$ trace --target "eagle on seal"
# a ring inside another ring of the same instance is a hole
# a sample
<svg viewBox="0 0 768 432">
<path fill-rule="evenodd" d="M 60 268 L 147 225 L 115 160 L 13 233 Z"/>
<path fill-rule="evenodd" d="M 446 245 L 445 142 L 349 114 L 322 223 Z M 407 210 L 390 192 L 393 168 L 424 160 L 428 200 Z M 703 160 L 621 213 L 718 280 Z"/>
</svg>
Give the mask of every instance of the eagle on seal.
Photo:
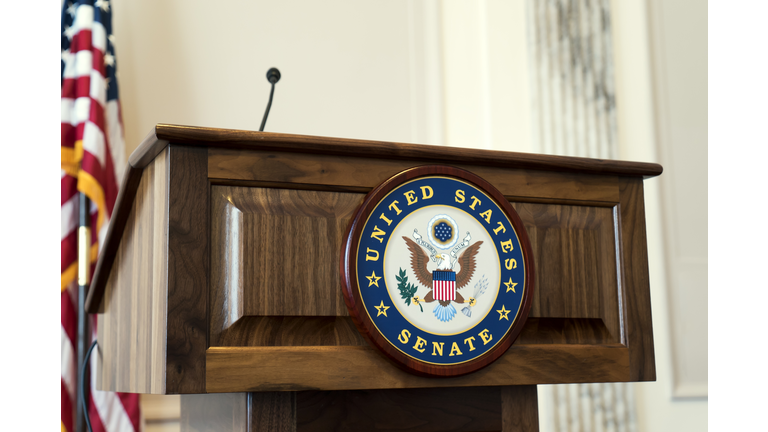
<svg viewBox="0 0 768 432">
<path fill-rule="evenodd" d="M 475 298 L 466 299 L 457 291 L 469 284 L 476 270 L 476 257 L 483 242 L 479 241 L 469 246 L 460 254 L 458 258 L 452 261 L 447 253 L 436 255 L 438 265 L 436 270 L 445 271 L 453 271 L 454 264 L 459 263 L 459 270 L 455 275 L 455 300 L 437 300 L 433 294 L 433 274 L 427 267 L 430 259 L 427 253 L 414 241 L 407 237 L 403 236 L 410 253 L 410 261 L 412 270 L 419 283 L 430 290 L 421 301 L 417 298 L 414 300 L 426 303 L 438 302 L 433 311 L 434 315 L 440 320 L 444 322 L 450 321 L 456 315 L 456 310 L 451 303 L 455 302 L 461 304 L 467 302 L 473 305 Z"/>
</svg>

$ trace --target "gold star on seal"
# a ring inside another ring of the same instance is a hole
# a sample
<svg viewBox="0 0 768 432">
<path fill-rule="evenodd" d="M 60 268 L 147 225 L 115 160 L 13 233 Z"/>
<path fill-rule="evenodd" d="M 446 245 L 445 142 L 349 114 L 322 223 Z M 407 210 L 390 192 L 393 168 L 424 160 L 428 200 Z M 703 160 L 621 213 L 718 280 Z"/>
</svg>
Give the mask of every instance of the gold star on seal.
<svg viewBox="0 0 768 432">
<path fill-rule="evenodd" d="M 510 276 L 509 282 L 504 282 L 504 286 L 505 284 L 507 288 L 506 292 L 509 292 L 510 290 L 514 293 L 516 293 L 515 289 L 515 285 L 516 287 L 517 283 L 512 282 L 512 280 Z"/>
<path fill-rule="evenodd" d="M 501 310 L 496 310 L 500 315 L 500 316 L 499 320 L 504 319 L 508 320 L 509 322 L 508 315 L 511 311 L 510 310 L 506 310 L 504 305 L 503 305 Z"/>
<path fill-rule="evenodd" d="M 378 310 L 377 317 L 383 314 L 386 318 L 387 317 L 386 310 L 390 307 L 384 305 L 382 299 L 380 306 L 376 306 L 374 307 Z"/>
<path fill-rule="evenodd" d="M 369 281 L 369 287 L 373 285 L 379 287 L 378 284 L 378 280 L 382 278 L 375 275 L 375 271 L 372 271 L 372 275 L 370 276 L 366 276 L 366 277 Z"/>
</svg>

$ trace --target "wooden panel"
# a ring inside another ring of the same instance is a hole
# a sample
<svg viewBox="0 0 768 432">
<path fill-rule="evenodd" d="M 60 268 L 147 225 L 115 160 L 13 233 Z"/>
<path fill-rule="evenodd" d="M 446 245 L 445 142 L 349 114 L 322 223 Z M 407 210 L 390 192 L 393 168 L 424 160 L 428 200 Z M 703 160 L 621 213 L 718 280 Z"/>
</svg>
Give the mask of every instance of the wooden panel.
<svg viewBox="0 0 768 432">
<path fill-rule="evenodd" d="M 626 343 L 630 349 L 631 381 L 654 381 L 656 377 L 652 322 L 646 233 L 643 188 L 642 180 L 638 178 L 621 178 L 620 230 L 622 287 L 625 321 Z"/>
<path fill-rule="evenodd" d="M 211 346 L 367 346 L 367 342 L 359 332 L 350 317 L 259 317 L 247 316 L 240 319 L 230 327 L 220 332 L 211 331 Z"/>
<path fill-rule="evenodd" d="M 230 327 L 220 333 L 212 332 L 211 346 L 233 347 L 262 346 L 369 346 L 366 341 L 359 332 L 350 317 L 255 317 L 245 316 Z M 588 344 L 597 345 L 610 344 L 614 339 L 601 319 L 567 318 L 529 318 L 515 342 L 520 345 L 551 344 Z"/>
<path fill-rule="evenodd" d="M 212 186 L 212 244 L 212 272 L 210 346 L 321 345 L 359 345 L 361 340 L 350 336 L 343 322 L 334 320 L 313 321 L 318 327 L 301 320 L 283 321 L 287 316 L 349 316 L 340 289 L 338 265 L 340 243 L 349 218 L 363 198 L 362 194 L 320 191 Z M 622 342 L 619 312 L 614 212 L 613 208 L 529 203 L 512 203 L 524 223 L 533 247 L 537 281 L 531 316 L 538 318 L 600 319 L 608 335 L 591 333 L 603 343 Z M 551 343 L 550 337 L 545 335 L 538 339 L 529 332 L 529 340 L 539 343 Z M 237 320 L 258 317 L 273 317 L 268 320 L 249 319 L 233 327 Z"/>
<path fill-rule="evenodd" d="M 297 431 L 301 432 L 324 431 L 405 431 L 409 430 L 430 431 L 537 431 L 537 399 L 535 386 L 516 386 L 512 387 L 471 387 L 375 390 L 231 393 L 196 395 L 182 395 L 181 400 L 181 431 Z"/>
<path fill-rule="evenodd" d="M 205 392 L 205 350 L 207 346 L 208 216 L 208 182 L 206 174 L 206 155 L 204 149 L 170 146 L 145 169 L 131 213 L 126 224 L 126 235 L 120 245 L 103 303 L 105 312 L 99 322 L 99 337 L 103 359 L 101 365 L 101 389 L 147 393 L 180 393 Z"/>
<path fill-rule="evenodd" d="M 229 348 L 212 347 L 207 352 L 206 392 L 333 390 L 444 387 L 519 385 L 580 382 L 612 382 L 629 380 L 629 350 L 621 345 L 513 345 L 505 354 L 490 365 L 472 374 L 454 378 L 434 379 L 409 374 L 392 365 L 375 349 L 368 347 L 275 347 Z"/>
<path fill-rule="evenodd" d="M 351 216 L 362 200 L 362 194 L 294 190 L 213 186 L 212 242 L 215 246 L 212 257 L 212 329 L 223 329 L 244 315 L 279 316 L 341 316 L 348 315 L 340 290 L 338 263 L 342 237 Z"/>
<path fill-rule="evenodd" d="M 205 391 L 205 350 L 207 346 L 207 317 L 209 250 L 208 246 L 209 230 L 209 188 L 205 149 L 170 145 L 169 150 L 170 169 L 169 181 L 168 253 L 167 257 L 168 273 L 167 365 L 166 374 L 167 393 L 201 393 Z"/>
<path fill-rule="evenodd" d="M 248 393 L 227 393 L 214 395 L 200 394 L 181 395 L 181 432 L 207 432 L 211 431 L 232 432 L 248 432 L 248 412 L 247 403 Z"/>
<path fill-rule="evenodd" d="M 600 345 L 608 344 L 615 342 L 609 331 L 601 319 L 577 318 L 543 318 L 529 317 L 515 343 L 519 345 L 552 344 L 577 344 Z"/>
<path fill-rule="evenodd" d="M 536 386 L 507 386 L 501 388 L 502 422 L 502 432 L 539 432 L 538 405 L 537 390 Z"/>
<path fill-rule="evenodd" d="M 168 144 L 168 140 L 159 139 L 157 138 L 154 127 L 129 157 L 129 165 L 135 168 L 143 168 L 153 160 L 159 153 L 167 148 Z"/>
<path fill-rule="evenodd" d="M 501 431 L 501 404 L 500 387 L 467 387 L 456 388 L 399 389 L 372 391 L 359 390 L 351 391 L 310 391 L 297 393 L 298 432 L 330 431 Z"/>
<path fill-rule="evenodd" d="M 104 390 L 150 393 L 165 393 L 165 356 L 167 279 L 165 265 L 168 235 L 165 221 L 168 215 L 168 151 L 160 154 L 143 172 L 131 210 L 127 212 L 126 231 L 115 252 L 114 271 L 108 281 L 103 302 L 103 310 L 98 319 L 99 360 L 97 388 Z"/>
<path fill-rule="evenodd" d="M 260 393 L 248 393 L 249 423 L 249 432 L 296 432 L 297 428 L 297 411 L 296 394 L 293 392 L 264 392 Z"/>
<path fill-rule="evenodd" d="M 257 181 L 372 189 L 385 180 L 401 171 L 424 163 L 404 160 L 371 158 L 361 151 L 361 156 L 342 157 L 301 153 L 243 151 L 226 149 L 210 148 L 208 164 L 209 178 L 218 180 Z M 617 177 L 591 174 L 577 174 L 517 169 L 501 169 L 456 162 L 452 164 L 481 176 L 496 187 L 504 196 L 570 200 L 618 202 Z"/>
<path fill-rule="evenodd" d="M 125 170 L 106 235 L 104 243 L 99 252 L 99 259 L 96 266 L 86 300 L 85 309 L 88 313 L 101 313 L 105 311 L 102 301 L 105 289 L 104 288 L 109 278 L 114 265 L 115 257 L 120 246 L 122 236 L 126 228 L 127 222 L 134 205 L 134 201 L 137 197 L 139 184 L 143 176 L 143 170 L 138 169 L 128 166 Z"/>
<path fill-rule="evenodd" d="M 613 337 L 611 342 L 621 342 L 621 338 L 616 257 L 616 241 L 614 231 L 614 209 L 603 207 L 575 206 L 527 203 L 511 203 L 523 221 L 534 251 L 534 261 L 536 268 L 536 288 L 530 317 L 572 318 L 601 318 Z"/>
</svg>

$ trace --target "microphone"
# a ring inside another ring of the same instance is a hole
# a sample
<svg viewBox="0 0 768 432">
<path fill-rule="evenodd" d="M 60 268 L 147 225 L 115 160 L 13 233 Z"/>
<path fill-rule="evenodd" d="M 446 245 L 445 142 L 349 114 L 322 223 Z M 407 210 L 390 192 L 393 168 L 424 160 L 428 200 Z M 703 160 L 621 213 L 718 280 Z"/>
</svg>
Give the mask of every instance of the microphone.
<svg viewBox="0 0 768 432">
<path fill-rule="evenodd" d="M 276 68 L 273 67 L 268 70 L 266 75 L 269 82 L 273 84 L 277 83 L 280 80 L 281 76 L 280 71 Z"/>
<path fill-rule="evenodd" d="M 280 71 L 276 68 L 273 67 L 268 70 L 266 75 L 267 79 L 271 84 L 271 89 L 268 103 L 265 111 L 259 131 L 263 131 L 265 126 L 266 122 L 271 106 L 274 92 L 275 84 L 280 80 L 281 76 Z"/>
</svg>

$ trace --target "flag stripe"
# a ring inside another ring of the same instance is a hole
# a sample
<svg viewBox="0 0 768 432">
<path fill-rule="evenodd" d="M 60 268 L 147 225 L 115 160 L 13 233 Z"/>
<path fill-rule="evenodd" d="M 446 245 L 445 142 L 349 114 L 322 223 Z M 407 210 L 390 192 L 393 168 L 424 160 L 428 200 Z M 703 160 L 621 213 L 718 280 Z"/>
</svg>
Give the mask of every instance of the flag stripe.
<svg viewBox="0 0 768 432">
<path fill-rule="evenodd" d="M 139 431 L 140 427 L 140 423 L 141 419 L 139 407 L 139 399 L 138 395 L 134 394 L 122 393 L 116 393 L 120 401 L 123 406 L 123 412 L 125 412 L 134 429 Z"/>
<path fill-rule="evenodd" d="M 73 231 L 65 237 L 61 242 L 61 262 L 62 266 L 61 268 L 62 274 L 73 263 L 75 263 L 77 259 L 77 231 Z"/>
<path fill-rule="evenodd" d="M 88 397 L 89 401 L 88 407 L 89 417 L 92 429 L 93 432 L 104 432 L 118 430 L 131 430 L 129 429 L 117 429 L 114 426 L 107 430 L 102 419 L 109 415 L 111 411 L 105 410 L 103 414 L 98 410 L 98 403 L 94 397 L 96 392 L 103 393 L 95 389 L 92 384 L 91 389 Z"/>
<path fill-rule="evenodd" d="M 76 384 L 73 379 L 76 374 L 76 366 L 74 348 L 68 336 L 62 327 L 61 344 L 61 352 L 62 366 L 61 364 L 62 382 L 71 398 L 76 394 Z"/>
<path fill-rule="evenodd" d="M 107 149 L 122 149 L 125 147 L 124 143 L 122 122 L 120 105 L 118 100 L 112 100 L 106 102 L 105 111 L 105 118 L 107 129 Z M 119 151 L 115 152 L 109 151 L 111 157 L 107 159 L 108 167 L 111 163 L 111 170 L 114 181 L 115 201 L 117 194 L 117 188 L 122 178 L 124 169 L 127 162 L 124 151 Z"/>
<path fill-rule="evenodd" d="M 61 401 L 62 419 L 61 417 L 62 428 L 67 431 L 73 431 L 74 429 L 73 419 L 74 407 L 70 395 L 65 387 L 64 381 L 62 378 Z"/>
<path fill-rule="evenodd" d="M 456 300 L 456 286 L 455 282 L 456 274 L 452 271 L 437 270 L 433 272 L 433 295 L 436 300 L 446 301 L 447 300 Z"/>
<path fill-rule="evenodd" d="M 73 345 L 76 340 L 77 331 L 75 318 L 77 313 L 73 301 L 68 292 L 61 292 L 61 322 L 62 330 L 72 345 Z M 71 288 L 75 288 L 73 285 Z"/>
<path fill-rule="evenodd" d="M 62 204 L 61 209 L 61 240 L 63 240 L 75 230 L 77 224 L 78 214 L 78 200 L 76 196 L 72 196 L 68 201 Z"/>
</svg>

